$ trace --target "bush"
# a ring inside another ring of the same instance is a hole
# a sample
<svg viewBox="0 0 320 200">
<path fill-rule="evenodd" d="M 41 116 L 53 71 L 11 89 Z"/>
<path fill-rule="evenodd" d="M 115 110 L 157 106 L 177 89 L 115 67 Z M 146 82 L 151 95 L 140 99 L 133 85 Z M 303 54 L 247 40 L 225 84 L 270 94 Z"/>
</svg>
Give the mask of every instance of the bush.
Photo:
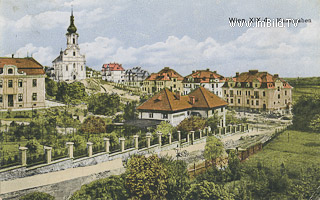
<svg viewBox="0 0 320 200">
<path fill-rule="evenodd" d="M 21 198 L 18 199 L 22 200 L 52 200 L 56 199 L 52 196 L 46 193 L 42 192 L 33 192 L 31 193 L 30 193 L 21 197 Z"/>
</svg>

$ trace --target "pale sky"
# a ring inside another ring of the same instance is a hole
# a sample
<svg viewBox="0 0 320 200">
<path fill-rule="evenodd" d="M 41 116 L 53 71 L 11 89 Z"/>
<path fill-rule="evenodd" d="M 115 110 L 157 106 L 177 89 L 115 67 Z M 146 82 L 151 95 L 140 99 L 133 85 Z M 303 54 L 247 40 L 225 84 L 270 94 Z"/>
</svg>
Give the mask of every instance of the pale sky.
<svg viewBox="0 0 320 200">
<path fill-rule="evenodd" d="M 140 66 L 151 72 L 157 72 L 164 67 L 168 66 L 174 69 L 182 75 L 190 74 L 192 70 L 208 68 L 224 76 L 234 76 L 236 72 L 244 72 L 250 69 L 257 69 L 261 71 L 267 71 L 273 74 L 278 73 L 282 77 L 289 77 L 320 76 L 320 0 L 309 1 L 291 0 L 286 1 L 272 0 L 267 1 L 255 0 L 242 1 L 238 0 L 231 1 L 213 0 L 80 0 L 64 1 L 60 0 L 0 0 L 0 56 L 11 56 L 12 52 L 17 57 L 26 57 L 27 53 L 31 55 L 43 65 L 52 67 L 52 61 L 59 55 L 60 49 L 66 49 L 66 35 L 72 5 L 74 10 L 75 24 L 78 30 L 81 53 L 86 55 L 87 65 L 99 71 L 103 63 L 117 62 L 122 64 L 125 69 Z M 311 19 L 311 23 L 299 23 L 297 27 L 280 27 L 272 28 L 230 27 L 228 20 L 232 17 L 242 19 L 256 17 L 273 19 L 278 18 Z"/>
</svg>

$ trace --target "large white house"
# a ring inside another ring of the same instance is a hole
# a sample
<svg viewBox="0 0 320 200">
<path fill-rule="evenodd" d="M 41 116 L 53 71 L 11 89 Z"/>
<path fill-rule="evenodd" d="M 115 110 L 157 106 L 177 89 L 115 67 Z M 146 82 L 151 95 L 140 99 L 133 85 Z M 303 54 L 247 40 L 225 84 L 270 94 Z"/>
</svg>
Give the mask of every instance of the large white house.
<svg viewBox="0 0 320 200">
<path fill-rule="evenodd" d="M 124 79 L 125 71 L 121 64 L 115 63 L 110 63 L 108 64 L 103 64 L 101 72 L 102 80 L 105 80 L 111 82 L 119 83 L 123 83 L 124 81 Z"/>
<path fill-rule="evenodd" d="M 201 86 L 187 95 L 181 96 L 179 92 L 173 93 L 167 88 L 162 89 L 161 91 L 136 108 L 139 112 L 139 119 L 158 120 L 162 120 L 167 121 L 174 126 L 178 125 L 181 121 L 188 117 L 193 115 L 200 116 L 206 118 L 210 117 L 214 115 L 221 116 L 220 126 L 225 126 L 225 115 L 227 103 L 219 97 Z"/>
<path fill-rule="evenodd" d="M 86 62 L 85 55 L 80 54 L 80 49 L 78 43 L 78 39 L 79 35 L 76 31 L 78 30 L 74 24 L 74 17 L 72 12 L 70 19 L 70 24 L 67 30 L 66 36 L 67 38 L 67 47 L 64 51 L 60 50 L 60 54 L 53 62 L 53 68 L 51 71 L 51 76 L 54 80 L 58 81 L 77 80 L 81 80 L 86 78 Z"/>
</svg>

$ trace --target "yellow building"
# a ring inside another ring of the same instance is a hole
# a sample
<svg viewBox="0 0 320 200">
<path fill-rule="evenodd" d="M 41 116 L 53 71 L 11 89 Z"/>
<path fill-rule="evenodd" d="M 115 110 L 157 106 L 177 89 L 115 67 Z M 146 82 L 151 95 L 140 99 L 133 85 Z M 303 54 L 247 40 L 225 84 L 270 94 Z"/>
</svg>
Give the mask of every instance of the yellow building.
<svg viewBox="0 0 320 200">
<path fill-rule="evenodd" d="M 179 74 L 174 70 L 169 68 L 170 67 L 166 67 L 157 73 L 153 73 L 149 76 L 143 82 L 142 92 L 151 93 L 155 93 L 165 88 L 169 88 L 172 92 L 178 92 L 182 94 L 183 94 L 183 86 L 182 82 L 184 78 L 184 77 Z"/>
<path fill-rule="evenodd" d="M 28 108 L 45 107 L 45 72 L 42 65 L 38 63 L 35 59 L 29 57 L 27 58 L 0 58 L 0 109 L 6 109 L 10 108 L 14 109 L 21 108 Z"/>
<path fill-rule="evenodd" d="M 223 98 L 228 102 L 230 107 L 234 107 L 240 110 L 255 111 L 262 111 L 279 113 L 284 114 L 290 111 L 292 104 L 292 88 L 289 83 L 279 77 L 278 74 L 272 75 L 266 72 L 260 72 L 257 70 L 249 70 L 249 72 L 245 72 L 240 74 L 236 72 L 236 76 L 227 80 L 223 86 Z"/>
</svg>

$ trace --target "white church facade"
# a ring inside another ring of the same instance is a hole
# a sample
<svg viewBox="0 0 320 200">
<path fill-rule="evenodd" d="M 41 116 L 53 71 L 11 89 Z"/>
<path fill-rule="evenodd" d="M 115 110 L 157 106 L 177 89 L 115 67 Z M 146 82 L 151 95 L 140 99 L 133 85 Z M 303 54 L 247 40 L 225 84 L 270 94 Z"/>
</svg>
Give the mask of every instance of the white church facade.
<svg viewBox="0 0 320 200">
<path fill-rule="evenodd" d="M 86 62 L 85 55 L 80 54 L 80 49 L 78 43 L 78 39 L 79 35 L 76 31 L 78 30 L 74 24 L 74 17 L 72 11 L 70 18 L 70 24 L 67 30 L 66 36 L 67 38 L 67 47 L 64 51 L 60 50 L 60 54 L 53 62 L 53 68 L 51 71 L 51 75 L 54 80 L 59 81 L 77 80 L 81 80 L 86 78 Z"/>
</svg>

